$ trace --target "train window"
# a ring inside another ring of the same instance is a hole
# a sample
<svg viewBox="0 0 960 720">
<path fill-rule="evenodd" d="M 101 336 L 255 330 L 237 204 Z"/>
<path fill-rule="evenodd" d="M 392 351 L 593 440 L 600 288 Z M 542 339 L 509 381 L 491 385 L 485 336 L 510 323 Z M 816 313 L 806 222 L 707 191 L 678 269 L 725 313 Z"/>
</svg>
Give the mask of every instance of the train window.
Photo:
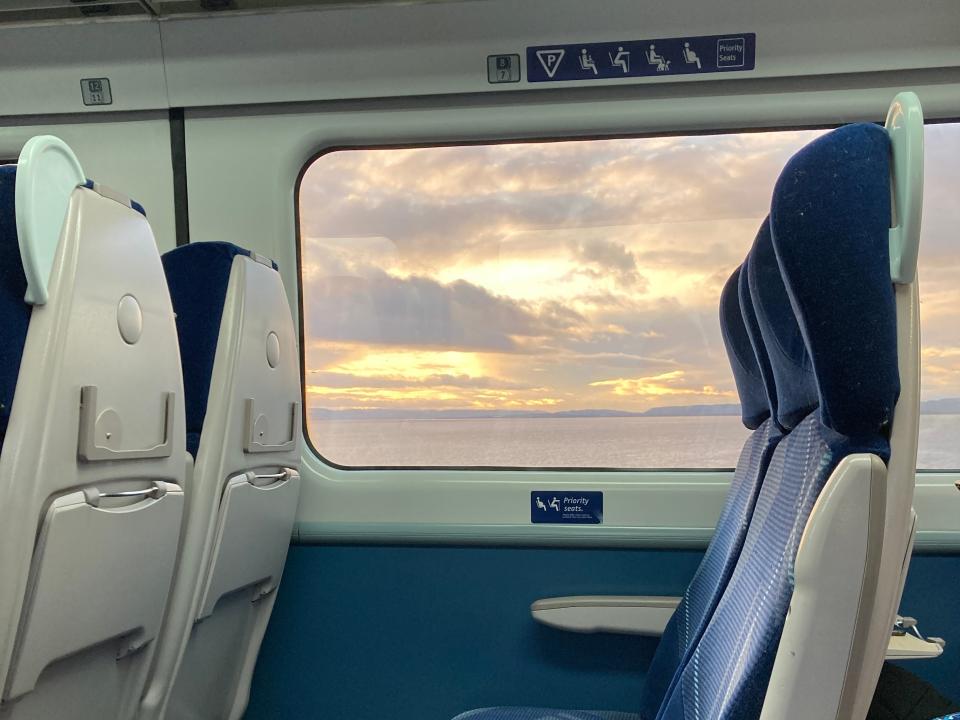
<svg viewBox="0 0 960 720">
<path fill-rule="evenodd" d="M 954 159 L 960 156 L 960 122 L 927 124 L 925 134 L 925 172 L 923 222 L 919 261 L 921 328 L 921 407 L 918 468 L 930 470 L 960 469 L 960 365 L 960 338 L 957 333 L 960 322 L 960 293 L 956 280 L 960 271 L 960 254 L 956 242 L 960 219 L 957 197 L 960 192 L 960 171 Z"/>
<path fill-rule="evenodd" d="M 768 208 L 772 184 L 789 156 L 822 130 L 397 148 L 341 149 L 322 154 L 304 169 L 298 192 L 307 426 L 312 446 L 329 463 L 349 467 L 476 467 L 642 469 L 731 468 L 747 433 L 739 421 L 737 398 L 719 332 L 717 304 L 722 283 L 746 252 Z M 960 217 L 952 197 L 960 186 L 960 172 L 945 159 L 960 154 L 960 124 L 930 127 L 925 234 L 922 256 L 925 414 L 921 426 L 921 467 L 960 467 L 960 451 L 952 440 L 960 426 L 960 394 L 960 351 L 953 336 L 960 311 L 952 281 L 960 270 L 960 257 L 947 242 Z"/>
</svg>

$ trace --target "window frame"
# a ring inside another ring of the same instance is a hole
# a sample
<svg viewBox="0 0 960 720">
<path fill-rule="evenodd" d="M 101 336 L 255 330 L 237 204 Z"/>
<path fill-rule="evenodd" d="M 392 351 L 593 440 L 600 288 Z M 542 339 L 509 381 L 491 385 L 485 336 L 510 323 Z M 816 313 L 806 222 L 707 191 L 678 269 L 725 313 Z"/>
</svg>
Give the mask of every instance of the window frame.
<svg viewBox="0 0 960 720">
<path fill-rule="evenodd" d="M 510 94 L 459 94 L 437 99 L 389 97 L 222 108 L 195 108 L 186 110 L 187 170 L 190 178 L 191 234 L 194 238 L 228 238 L 278 261 L 292 311 L 298 314 L 299 272 L 295 258 L 298 251 L 294 181 L 307 160 L 335 147 L 419 146 L 444 142 L 539 139 L 735 132 L 751 126 L 760 131 L 828 126 L 837 122 L 880 121 L 897 89 L 910 86 L 922 96 L 927 122 L 960 116 L 960 74 L 952 80 L 910 70 L 856 76 L 836 75 L 785 79 L 758 78 L 710 84 L 667 83 L 642 87 L 538 89 Z M 341 470 L 323 462 L 304 442 L 301 459 L 301 495 L 293 541 L 299 544 L 325 544 L 621 548 L 704 548 L 709 540 L 732 473 L 652 472 L 557 473 L 548 471 Z M 919 521 L 916 550 L 960 553 L 960 497 L 954 485 L 960 474 L 934 471 L 918 475 L 915 503 Z M 606 510 L 603 525 L 550 527 L 530 524 L 529 493 L 533 489 L 603 490 Z"/>
<path fill-rule="evenodd" d="M 313 153 L 300 168 L 294 186 L 294 218 L 296 257 L 299 347 L 301 379 L 302 435 L 311 453 L 325 465 L 338 471 L 355 472 L 371 471 L 514 472 L 518 473 L 543 472 L 563 474 L 588 473 L 633 474 L 685 473 L 698 474 L 719 472 L 732 474 L 734 467 L 633 468 L 578 466 L 436 465 L 345 465 L 335 462 L 322 453 L 310 436 L 308 422 L 306 348 L 301 221 L 301 186 L 305 176 L 314 163 L 327 155 L 344 151 L 395 150 L 557 143 L 608 140 L 630 140 L 672 137 L 702 137 L 754 133 L 829 130 L 835 129 L 845 123 L 772 126 L 751 126 L 689 131 L 618 133 L 578 135 L 548 135 L 537 137 L 451 140 L 431 143 L 407 142 L 332 144 Z"/>
<path fill-rule="evenodd" d="M 564 474 L 585 473 L 627 473 L 631 474 L 662 473 L 733 473 L 734 467 L 688 467 L 650 468 L 571 466 L 449 465 L 346 465 L 335 462 L 322 453 L 310 436 L 307 417 L 308 413 L 306 386 L 306 357 L 302 262 L 301 207 L 300 201 L 302 180 L 312 165 L 326 155 L 343 151 L 398 150 L 501 145 L 557 143 L 625 139 L 629 140 L 674 137 L 697 137 L 754 133 L 831 130 L 848 123 L 813 123 L 804 125 L 753 125 L 715 129 L 681 130 L 661 132 L 613 133 L 596 133 L 584 135 L 563 134 L 528 137 L 500 137 L 492 139 L 469 139 L 432 142 L 401 142 L 332 144 L 321 148 L 309 156 L 298 171 L 293 190 L 297 286 L 299 357 L 301 377 L 302 434 L 307 448 L 323 465 L 338 471 L 375 471 L 518 472 L 544 472 Z M 924 118 L 924 125 L 960 124 L 960 115 L 953 117 Z M 960 468 L 918 468 L 916 474 L 960 474 Z"/>
</svg>

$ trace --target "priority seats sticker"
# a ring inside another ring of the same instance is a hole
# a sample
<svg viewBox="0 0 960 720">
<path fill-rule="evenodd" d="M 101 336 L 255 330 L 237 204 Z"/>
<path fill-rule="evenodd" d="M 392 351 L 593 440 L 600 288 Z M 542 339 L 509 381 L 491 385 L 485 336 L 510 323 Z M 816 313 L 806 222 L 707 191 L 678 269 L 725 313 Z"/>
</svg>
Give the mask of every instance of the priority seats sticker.
<svg viewBox="0 0 960 720">
<path fill-rule="evenodd" d="M 599 491 L 576 491 L 536 490 L 531 492 L 531 522 L 535 524 L 603 524 L 603 493 Z"/>
</svg>

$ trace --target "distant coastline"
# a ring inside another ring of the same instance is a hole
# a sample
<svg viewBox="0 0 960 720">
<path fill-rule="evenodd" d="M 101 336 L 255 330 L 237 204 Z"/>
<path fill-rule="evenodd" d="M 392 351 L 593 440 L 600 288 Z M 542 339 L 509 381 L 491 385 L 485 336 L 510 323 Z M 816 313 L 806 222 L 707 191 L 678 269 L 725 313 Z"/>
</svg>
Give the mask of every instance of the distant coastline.
<svg viewBox="0 0 960 720">
<path fill-rule="evenodd" d="M 740 404 L 732 403 L 718 404 L 702 404 L 654 407 L 642 412 L 635 412 L 606 409 L 584 409 L 553 412 L 536 411 L 489 410 L 457 409 L 431 410 L 379 408 L 365 409 L 332 410 L 324 408 L 311 408 L 309 412 L 313 419 L 357 419 L 402 420 L 433 419 L 444 420 L 467 419 L 526 418 L 548 419 L 553 418 L 588 418 L 671 417 L 740 416 Z M 960 398 L 944 398 L 921 402 L 921 413 L 947 415 L 960 414 Z"/>
</svg>

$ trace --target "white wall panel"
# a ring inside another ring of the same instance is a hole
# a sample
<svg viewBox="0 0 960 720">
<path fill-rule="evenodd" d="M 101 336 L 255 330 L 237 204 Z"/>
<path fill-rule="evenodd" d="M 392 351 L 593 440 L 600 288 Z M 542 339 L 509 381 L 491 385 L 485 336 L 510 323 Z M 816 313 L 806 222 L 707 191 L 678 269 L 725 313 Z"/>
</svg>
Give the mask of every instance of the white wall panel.
<svg viewBox="0 0 960 720">
<path fill-rule="evenodd" d="M 110 77 L 116 111 L 185 107 L 191 241 L 228 240 L 277 259 L 295 312 L 297 296 L 294 196 L 297 176 L 312 154 L 334 146 L 647 133 L 824 124 L 882 119 L 892 95 L 903 88 L 918 90 L 928 118 L 960 117 L 960 5 L 952 0 L 905 3 L 900 0 L 814 0 L 792 4 L 734 0 L 720 3 L 686 0 L 657 5 L 629 0 L 469 0 L 440 3 L 368 5 L 274 14 L 231 15 L 162 21 L 106 22 L 0 28 L 0 158 L 14 158 L 30 135 L 51 132 L 72 144 L 90 176 L 143 202 L 162 251 L 175 245 L 169 126 L 165 112 L 136 116 L 82 106 L 79 82 L 84 77 Z M 593 473 L 340 471 L 306 453 L 298 533 L 304 541 L 479 542 L 682 545 L 707 541 L 729 478 L 723 473 Z M 491 53 L 523 52 L 530 45 L 726 33 L 757 33 L 757 69 L 751 73 L 550 84 L 488 85 L 485 58 Z M 604 526 L 551 529 L 529 525 L 529 490 L 544 486 L 602 490 L 608 495 Z M 917 488 L 921 546 L 960 546 L 960 498 L 947 475 L 924 474 Z"/>
<path fill-rule="evenodd" d="M 808 0 L 802 3 L 683 0 L 655 4 L 626 0 L 587 2 L 580 0 L 475 0 L 467 2 L 382 4 L 270 15 L 243 15 L 173 20 L 161 24 L 170 100 L 174 106 L 194 106 L 525 90 L 533 87 L 524 80 L 514 85 L 489 85 L 486 74 L 486 56 L 497 53 L 525 53 L 526 46 L 751 32 L 757 33 L 757 59 L 755 72 L 621 80 L 535 84 L 541 91 L 545 86 L 695 84 L 727 81 L 731 78 L 798 77 L 960 66 L 960 46 L 955 33 L 960 24 L 960 4 L 946 0 L 926 0 L 921 4 L 890 0 Z"/>
<path fill-rule="evenodd" d="M 102 121 L 79 120 L 75 118 L 32 119 L 29 125 L 12 121 L 0 122 L 0 159 L 16 159 L 23 145 L 29 138 L 39 134 L 54 134 L 67 142 L 76 153 L 88 177 L 115 189 L 144 205 L 161 253 L 176 246 L 169 125 L 166 112 L 150 116 L 141 114 L 129 119 L 119 119 L 115 116 L 104 116 Z"/>
<path fill-rule="evenodd" d="M 54 25 L 0 27 L 0 116 L 135 110 L 166 108 L 167 102 L 159 27 L 155 21 L 120 21 Z M 80 79 L 109 77 L 113 101 L 111 105 L 87 107 L 83 104 Z"/>
<path fill-rule="evenodd" d="M 821 90 L 770 91 L 766 83 L 740 84 L 740 92 L 674 97 L 668 92 L 639 99 L 623 99 L 619 93 L 593 92 L 590 102 L 578 102 L 574 97 L 524 96 L 471 98 L 445 102 L 420 99 L 313 104 L 300 106 L 188 112 L 186 122 L 191 240 L 230 240 L 278 260 L 292 307 L 297 309 L 294 198 L 297 175 L 314 153 L 335 146 L 654 132 L 834 123 L 855 120 L 881 120 L 895 91 L 904 85 L 916 88 L 932 116 L 960 116 L 960 84 L 911 82 L 909 75 L 876 75 L 873 86 L 856 87 L 826 82 Z M 382 471 L 339 470 L 326 465 L 307 449 L 302 470 L 303 481 L 297 533 L 302 542 L 418 542 L 675 546 L 706 545 L 723 501 L 729 474 L 648 472 Z M 917 547 L 960 547 L 960 498 L 947 475 L 923 474 L 916 498 L 921 528 Z M 529 524 L 529 491 L 548 488 L 605 491 L 605 521 L 602 526 L 556 528 Z"/>
</svg>

